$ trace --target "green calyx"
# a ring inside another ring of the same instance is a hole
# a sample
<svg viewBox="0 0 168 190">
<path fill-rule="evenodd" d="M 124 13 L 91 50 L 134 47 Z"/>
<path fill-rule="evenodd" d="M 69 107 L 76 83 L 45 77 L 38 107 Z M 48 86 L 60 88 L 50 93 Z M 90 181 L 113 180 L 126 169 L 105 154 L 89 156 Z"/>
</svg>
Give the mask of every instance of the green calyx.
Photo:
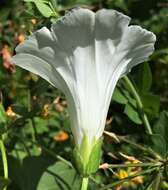
<svg viewBox="0 0 168 190">
<path fill-rule="evenodd" d="M 80 146 L 81 147 L 75 147 L 73 151 L 73 155 L 75 163 L 75 166 L 78 172 L 84 177 L 86 177 L 93 173 L 94 173 L 98 170 L 100 163 L 102 153 L 101 148 L 102 142 L 102 138 L 93 141 L 91 145 L 86 135 L 83 138 L 82 142 Z"/>
</svg>

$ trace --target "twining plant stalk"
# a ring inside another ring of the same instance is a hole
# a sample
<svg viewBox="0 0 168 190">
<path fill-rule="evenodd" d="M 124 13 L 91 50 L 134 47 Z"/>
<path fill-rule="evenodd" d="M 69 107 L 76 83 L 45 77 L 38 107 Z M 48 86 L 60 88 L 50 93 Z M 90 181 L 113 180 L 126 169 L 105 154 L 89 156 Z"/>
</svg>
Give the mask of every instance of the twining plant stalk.
<svg viewBox="0 0 168 190">
<path fill-rule="evenodd" d="M 2 157 L 3 166 L 4 174 L 4 178 L 7 179 L 8 179 L 8 165 L 6 151 L 4 144 L 2 139 L 0 139 L 0 149 Z M 6 187 L 3 189 L 6 190 Z"/>
<path fill-rule="evenodd" d="M 144 124 L 146 131 L 150 134 L 152 134 L 152 130 L 149 122 L 147 116 L 144 111 L 142 102 L 140 97 L 131 81 L 127 76 L 124 76 L 123 78 L 126 83 L 130 89 L 132 94 L 134 97 L 136 101 L 138 107 L 139 113 Z"/>
<path fill-rule="evenodd" d="M 138 107 L 139 113 L 143 122 L 147 132 L 151 135 L 152 135 L 152 130 L 147 116 L 144 111 L 142 102 L 140 97 L 131 81 L 127 76 L 124 76 L 123 78 L 126 83 L 130 89 L 132 94 L 134 97 L 136 101 Z"/>
</svg>

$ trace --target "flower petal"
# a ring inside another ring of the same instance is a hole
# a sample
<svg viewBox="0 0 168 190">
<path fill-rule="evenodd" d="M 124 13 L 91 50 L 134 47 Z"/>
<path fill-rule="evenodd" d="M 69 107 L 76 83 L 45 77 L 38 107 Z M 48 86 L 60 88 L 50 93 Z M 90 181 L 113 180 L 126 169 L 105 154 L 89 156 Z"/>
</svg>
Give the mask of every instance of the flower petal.
<svg viewBox="0 0 168 190">
<path fill-rule="evenodd" d="M 61 18 L 51 26 L 51 32 L 45 27 L 39 30 L 23 43 L 16 48 L 17 55 L 13 59 L 16 64 L 26 69 L 39 75 L 56 87 L 62 90 L 66 96 L 68 103 L 68 107 L 70 115 L 72 131 L 77 145 L 79 146 L 85 134 L 90 142 L 98 138 L 102 135 L 104 128 L 108 109 L 111 99 L 112 94 L 119 78 L 124 74 L 130 71 L 133 66 L 146 60 L 153 51 L 155 39 L 155 35 L 137 26 L 129 26 L 130 18 L 114 10 L 99 10 L 96 14 L 89 10 L 80 8 L 78 9 L 74 9 Z"/>
<path fill-rule="evenodd" d="M 119 12 L 114 10 L 109 10 L 103 9 L 96 12 L 96 21 L 95 25 L 96 35 L 96 39 L 97 41 L 101 41 L 109 39 L 113 40 L 115 42 L 119 42 L 121 38 L 121 37 L 128 26 L 131 19 L 127 16 Z"/>
<path fill-rule="evenodd" d="M 112 10 L 101 10 L 96 13 L 95 30 L 95 39 L 96 59 L 97 73 L 102 94 L 101 97 L 104 97 L 104 100 L 102 102 L 102 122 L 99 129 L 99 135 L 102 134 L 103 130 L 102 126 L 105 125 L 105 120 L 110 102 L 112 94 L 117 83 L 118 79 L 131 70 L 132 67 L 148 59 L 149 55 L 151 55 L 154 49 L 154 44 L 156 39 L 154 34 L 140 27 L 136 26 L 129 26 L 130 18 L 116 11 Z"/>
<path fill-rule="evenodd" d="M 17 54 L 12 58 L 13 62 L 17 65 L 40 76 L 56 87 L 64 91 L 67 87 L 66 82 L 58 72 L 57 69 L 58 67 L 62 67 L 63 65 L 67 65 L 67 60 L 65 56 L 58 51 L 57 47 L 53 38 L 49 30 L 45 27 L 43 27 L 43 28 L 39 30 L 32 35 L 26 40 L 24 42 L 17 46 L 16 51 Z"/>
<path fill-rule="evenodd" d="M 35 34 L 34 34 L 31 36 L 26 40 L 18 46 L 17 45 L 16 52 L 17 53 L 12 59 L 12 61 L 17 65 L 21 67 L 34 73 L 39 75 L 53 85 L 54 85 L 57 83 L 54 78 L 53 76 L 54 72 L 54 68 L 52 66 L 49 62 L 49 60 L 53 60 L 52 55 L 53 57 L 53 50 L 49 47 L 42 49 L 39 48 L 39 44 L 41 45 L 37 39 Z M 44 38 L 50 41 L 50 36 L 46 34 L 49 33 L 48 29 L 44 28 L 43 28 L 37 33 L 42 33 Z M 52 73 L 52 75 L 47 74 L 49 73 Z"/>
<path fill-rule="evenodd" d="M 92 11 L 85 9 L 77 8 L 79 9 L 74 9 L 68 14 L 64 17 L 60 19 L 57 23 L 53 24 L 52 29 L 51 29 L 57 43 L 62 51 L 65 52 L 70 61 L 69 66 L 73 72 L 69 73 L 74 79 L 74 84 L 72 89 L 71 87 L 71 93 L 75 96 L 76 108 L 78 109 L 76 118 L 74 118 L 73 124 L 80 134 L 87 133 L 89 139 L 93 139 L 94 134 L 95 136 L 96 127 L 90 130 L 91 126 L 95 126 L 99 125 L 99 119 L 95 119 L 95 115 L 100 116 L 101 111 L 98 104 L 100 96 L 99 95 L 99 89 L 98 85 L 96 69 L 95 64 L 95 48 L 94 44 L 95 40 L 94 36 L 95 22 L 95 15 Z M 68 75 L 66 74 L 63 76 L 65 77 Z M 74 114 L 70 112 L 70 115 Z M 78 141 L 81 141 L 80 137 Z M 95 111 L 95 106 L 97 108 Z"/>
<path fill-rule="evenodd" d="M 95 19 L 95 15 L 92 11 L 85 9 L 79 8 L 75 8 L 70 11 L 64 16 L 60 18 L 57 22 L 52 25 L 51 30 L 54 37 L 61 50 L 65 51 L 68 53 L 73 53 L 74 49 L 78 47 L 85 47 L 90 45 L 91 41 L 93 41 L 93 36 Z"/>
<path fill-rule="evenodd" d="M 148 31 L 144 29 L 139 26 L 133 25 L 135 26 L 129 26 L 122 39 L 122 43 L 119 45 L 118 50 L 119 51 L 127 52 L 126 53 L 126 55 L 125 55 L 127 59 L 130 59 L 130 61 L 128 65 L 126 65 L 125 69 L 124 69 L 122 74 L 125 74 L 130 71 L 132 67 L 149 59 L 147 58 L 153 53 L 154 49 L 154 44 L 156 40 L 156 36 L 151 32 Z"/>
</svg>

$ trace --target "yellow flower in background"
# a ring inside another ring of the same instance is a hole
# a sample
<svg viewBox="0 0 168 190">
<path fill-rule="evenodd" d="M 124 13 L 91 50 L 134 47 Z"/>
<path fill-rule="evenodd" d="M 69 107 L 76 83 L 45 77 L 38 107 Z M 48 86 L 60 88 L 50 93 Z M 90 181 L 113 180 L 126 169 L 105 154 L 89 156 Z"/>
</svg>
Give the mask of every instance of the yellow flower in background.
<svg viewBox="0 0 168 190">
<path fill-rule="evenodd" d="M 126 171 L 122 169 L 120 170 L 119 171 L 118 175 L 119 179 L 123 179 L 128 177 L 129 176 L 127 171 Z"/>
<path fill-rule="evenodd" d="M 143 181 L 143 176 L 138 176 L 134 178 L 131 180 L 131 181 L 136 184 L 138 185 L 139 184 L 143 184 L 144 180 Z"/>
<path fill-rule="evenodd" d="M 11 118 L 16 118 L 17 114 L 13 111 L 11 106 L 9 106 L 6 111 L 6 115 Z"/>
<path fill-rule="evenodd" d="M 114 177 L 116 177 L 121 180 L 129 177 L 130 176 L 135 175 L 139 172 L 143 170 L 142 169 L 141 167 L 128 167 L 127 170 L 121 169 L 116 173 Z M 136 177 L 135 177 L 126 182 L 121 183 L 120 185 L 116 187 L 116 190 L 121 190 L 126 187 L 129 189 L 130 187 L 134 187 L 132 188 L 136 189 L 138 185 L 143 184 L 144 180 L 143 181 L 143 176 L 138 176 Z M 134 157 L 127 156 L 127 157 L 129 160 L 124 163 L 126 164 L 131 164 L 142 163 Z"/>
<path fill-rule="evenodd" d="M 47 118 L 49 116 L 50 112 L 50 105 L 49 104 L 45 104 L 43 108 L 42 113 L 41 112 L 42 117 Z"/>
</svg>

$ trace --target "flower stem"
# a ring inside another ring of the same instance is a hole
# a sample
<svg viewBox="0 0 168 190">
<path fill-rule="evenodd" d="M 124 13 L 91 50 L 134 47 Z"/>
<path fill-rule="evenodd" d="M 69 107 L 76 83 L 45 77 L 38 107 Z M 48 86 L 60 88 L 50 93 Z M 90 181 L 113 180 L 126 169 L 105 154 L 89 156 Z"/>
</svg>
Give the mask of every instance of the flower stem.
<svg viewBox="0 0 168 190">
<path fill-rule="evenodd" d="M 84 177 L 82 180 L 82 183 L 81 190 L 87 190 L 89 179 L 88 177 Z"/>
<path fill-rule="evenodd" d="M 2 139 L 0 139 L 0 149 L 2 156 L 3 167 L 4 173 L 4 178 L 7 179 L 8 179 L 8 165 L 6 152 L 4 144 Z M 3 189 L 6 190 L 6 187 Z"/>
<path fill-rule="evenodd" d="M 140 111 L 140 115 L 145 127 L 147 132 L 150 134 L 152 134 L 152 130 L 146 114 L 144 113 L 142 101 L 141 101 L 140 97 L 131 81 L 126 75 L 125 77 L 123 77 L 125 81 L 132 93 L 132 94 L 136 100 L 138 108 Z"/>
</svg>

